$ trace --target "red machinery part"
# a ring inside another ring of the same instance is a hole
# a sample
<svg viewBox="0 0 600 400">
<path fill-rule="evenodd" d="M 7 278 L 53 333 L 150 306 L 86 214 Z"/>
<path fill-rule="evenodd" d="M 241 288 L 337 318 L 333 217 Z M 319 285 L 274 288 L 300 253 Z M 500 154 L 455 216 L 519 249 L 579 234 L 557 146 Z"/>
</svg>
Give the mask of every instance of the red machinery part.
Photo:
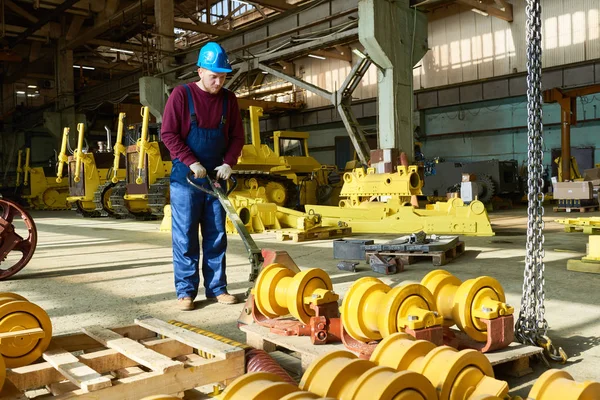
<svg viewBox="0 0 600 400">
<path fill-rule="evenodd" d="M 291 384 L 297 387 L 297 383 L 289 375 L 266 351 L 258 349 L 252 349 L 246 355 L 246 373 L 255 372 L 268 372 L 276 375 L 283 379 L 283 381 Z"/>
<path fill-rule="evenodd" d="M 4 199 L 0 199 L 0 280 L 5 280 L 17 273 L 26 266 L 33 256 L 37 242 L 37 230 L 34 222 L 31 216 L 20 206 L 14 202 Z M 13 222 L 16 216 L 22 219 L 28 233 L 27 237 L 23 237 L 15 231 L 15 226 Z M 6 262 L 9 253 L 14 252 L 21 252 L 21 257 L 15 262 L 10 261 L 8 266 Z"/>
</svg>

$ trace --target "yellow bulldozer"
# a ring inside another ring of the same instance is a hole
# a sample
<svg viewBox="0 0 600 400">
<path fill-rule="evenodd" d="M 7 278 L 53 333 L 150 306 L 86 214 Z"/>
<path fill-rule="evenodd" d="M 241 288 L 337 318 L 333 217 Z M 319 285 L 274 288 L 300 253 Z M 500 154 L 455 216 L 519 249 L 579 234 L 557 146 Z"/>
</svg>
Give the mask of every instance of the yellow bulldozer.
<svg viewBox="0 0 600 400">
<path fill-rule="evenodd" d="M 169 177 L 172 165 L 169 152 L 160 139 L 160 126 L 157 124 L 149 125 L 149 108 L 145 106 L 141 108 L 142 124 L 131 125 L 128 130 L 129 139 L 135 143 L 127 146 L 123 146 L 120 151 L 125 155 L 126 179 L 118 183 L 113 187 L 110 197 L 110 204 L 117 218 L 155 219 L 163 217 L 164 206 L 169 203 Z"/>
<path fill-rule="evenodd" d="M 25 161 L 22 165 L 23 157 L 23 150 L 18 150 L 16 186 L 18 188 L 22 187 L 21 198 L 27 201 L 29 207 L 38 210 L 63 210 L 68 209 L 67 199 L 69 187 L 67 181 L 61 182 L 56 182 L 54 167 L 31 167 L 31 148 L 25 148 Z M 23 174 L 23 180 L 21 183 L 21 174 Z"/>
<path fill-rule="evenodd" d="M 77 148 L 70 157 L 66 154 L 69 141 L 69 128 L 64 128 L 56 182 L 61 183 L 64 165 L 68 163 L 69 173 L 69 196 L 67 200 L 74 210 L 85 217 L 101 217 L 115 214 L 109 201 L 114 184 L 112 178 L 117 177 L 117 182 L 125 179 L 124 158 L 117 150 L 114 155 L 110 152 L 111 133 L 107 128 L 107 147 L 92 153 L 83 148 L 85 132 L 85 126 L 82 122 L 77 125 L 78 135 Z M 116 149 L 122 138 L 124 113 L 120 113 L 119 119 Z"/>
<path fill-rule="evenodd" d="M 259 117 L 263 115 L 263 108 L 250 106 L 251 143 L 244 146 L 237 165 L 233 169 L 233 173 L 238 181 L 238 191 L 245 191 L 256 188 L 264 188 L 264 192 L 267 202 L 282 206 L 299 209 L 302 204 L 337 204 L 337 197 L 341 188 L 340 177 L 335 167 L 322 165 L 314 158 L 309 155 L 308 146 L 309 134 L 305 132 L 283 131 L 274 131 L 272 139 L 272 145 L 261 144 L 259 125 Z M 236 194 L 235 190 L 232 195 Z"/>
</svg>

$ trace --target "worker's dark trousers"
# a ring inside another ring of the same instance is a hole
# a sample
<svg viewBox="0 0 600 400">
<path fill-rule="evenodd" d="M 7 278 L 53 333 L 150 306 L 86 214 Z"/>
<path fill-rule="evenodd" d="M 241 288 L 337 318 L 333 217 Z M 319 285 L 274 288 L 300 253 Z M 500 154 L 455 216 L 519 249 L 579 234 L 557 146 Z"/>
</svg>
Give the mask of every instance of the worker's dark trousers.
<svg viewBox="0 0 600 400">
<path fill-rule="evenodd" d="M 200 255 L 199 234 L 199 225 L 202 235 L 202 271 L 206 297 L 215 297 L 226 292 L 227 283 L 225 274 L 227 238 L 225 230 L 225 212 L 217 198 L 201 192 L 189 185 L 172 182 L 170 187 L 171 191 L 173 258 L 175 285 L 178 298 L 187 297 L 194 299 L 197 295 L 199 284 L 199 259 Z"/>
</svg>

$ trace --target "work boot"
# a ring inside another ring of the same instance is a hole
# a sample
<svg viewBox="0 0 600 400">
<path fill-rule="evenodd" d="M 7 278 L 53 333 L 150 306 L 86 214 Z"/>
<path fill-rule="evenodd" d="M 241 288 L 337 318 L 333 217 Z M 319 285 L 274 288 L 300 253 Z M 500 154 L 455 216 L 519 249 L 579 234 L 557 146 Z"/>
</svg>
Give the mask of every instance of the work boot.
<svg viewBox="0 0 600 400">
<path fill-rule="evenodd" d="M 223 293 L 215 297 L 207 297 L 207 299 L 214 301 L 216 301 L 221 304 L 225 304 L 229 305 L 236 304 L 238 301 L 236 297 L 228 293 Z"/>
<path fill-rule="evenodd" d="M 192 299 L 193 298 L 188 297 L 178 298 L 178 308 L 182 311 L 190 311 L 194 309 L 194 303 Z"/>
</svg>

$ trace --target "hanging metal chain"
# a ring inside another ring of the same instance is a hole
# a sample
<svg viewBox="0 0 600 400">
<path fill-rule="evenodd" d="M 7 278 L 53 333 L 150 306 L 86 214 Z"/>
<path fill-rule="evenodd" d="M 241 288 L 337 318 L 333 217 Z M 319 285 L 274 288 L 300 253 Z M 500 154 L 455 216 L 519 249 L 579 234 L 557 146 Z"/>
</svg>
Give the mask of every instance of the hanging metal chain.
<svg viewBox="0 0 600 400">
<path fill-rule="evenodd" d="M 521 343 L 544 347 L 549 358 L 558 361 L 566 361 L 566 354 L 560 349 L 556 350 L 547 336 L 548 325 L 545 319 L 544 264 L 544 224 L 543 217 L 544 213 L 543 202 L 543 139 L 541 78 L 542 68 L 542 49 L 541 44 L 542 36 L 541 7 L 541 0 L 527 0 L 526 11 L 527 18 L 526 27 L 527 54 L 527 99 L 528 121 L 528 216 L 526 254 L 521 308 L 515 329 L 515 336 Z"/>
</svg>

